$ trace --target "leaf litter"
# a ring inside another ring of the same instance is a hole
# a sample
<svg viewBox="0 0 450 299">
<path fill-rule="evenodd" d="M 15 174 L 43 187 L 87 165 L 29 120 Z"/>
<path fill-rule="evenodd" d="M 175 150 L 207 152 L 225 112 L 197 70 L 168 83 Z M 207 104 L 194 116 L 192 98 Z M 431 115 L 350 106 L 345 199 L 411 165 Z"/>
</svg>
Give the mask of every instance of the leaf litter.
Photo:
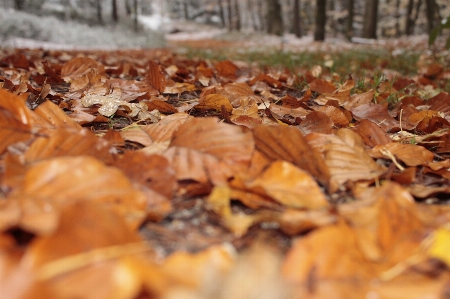
<svg viewBox="0 0 450 299">
<path fill-rule="evenodd" d="M 442 65 L 421 65 L 416 76 L 367 78 L 362 82 L 340 77 L 319 66 L 294 72 L 275 68 L 260 69 L 244 62 L 188 59 L 165 50 L 118 52 L 72 52 L 33 50 L 0 50 L 0 298 L 75 298 L 447 298 L 450 291 L 449 252 L 450 96 L 445 86 L 450 70 Z"/>
</svg>

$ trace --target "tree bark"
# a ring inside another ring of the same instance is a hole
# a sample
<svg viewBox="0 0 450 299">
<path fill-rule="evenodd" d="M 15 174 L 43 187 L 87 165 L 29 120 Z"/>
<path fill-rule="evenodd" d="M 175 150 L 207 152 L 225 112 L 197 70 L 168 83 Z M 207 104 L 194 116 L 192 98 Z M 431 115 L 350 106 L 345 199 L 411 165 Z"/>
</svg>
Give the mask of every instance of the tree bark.
<svg viewBox="0 0 450 299">
<path fill-rule="evenodd" d="M 225 12 L 224 14 L 223 2 L 222 0 L 218 0 L 219 17 L 220 17 L 222 28 L 225 28 L 226 27 Z"/>
<path fill-rule="evenodd" d="M 119 19 L 118 14 L 117 4 L 117 0 L 112 0 L 112 17 L 114 22 L 117 23 Z"/>
<path fill-rule="evenodd" d="M 353 36 L 353 30 L 354 12 L 354 0 L 348 0 L 347 2 L 347 6 L 348 14 L 346 22 L 346 27 L 345 34 L 347 39 L 350 40 Z"/>
<path fill-rule="evenodd" d="M 435 1 L 436 0 L 425 0 L 426 6 L 426 10 L 427 26 L 427 30 L 429 34 L 431 31 L 437 24 L 436 20 L 439 18 L 435 18 L 436 14 L 436 9 L 437 5 Z"/>
<path fill-rule="evenodd" d="M 266 18 L 267 28 L 267 32 L 270 34 L 278 35 L 279 36 L 283 35 L 283 23 L 281 11 L 281 6 L 278 0 L 267 0 L 267 13 Z"/>
<path fill-rule="evenodd" d="M 317 41 L 324 41 L 325 39 L 325 35 L 326 15 L 326 0 L 316 0 L 315 17 L 315 23 L 314 40 Z"/>
<path fill-rule="evenodd" d="M 234 26 L 232 27 L 238 31 L 242 30 L 241 29 L 241 25 L 240 12 L 239 5 L 238 1 L 240 0 L 235 0 L 234 3 L 234 16 L 233 18 L 234 22 Z"/>
<path fill-rule="evenodd" d="M 369 38 L 376 39 L 377 37 L 377 32 L 378 10 L 378 0 L 366 0 L 365 7 L 365 20 L 363 28 L 363 35 L 365 38 Z"/>
<path fill-rule="evenodd" d="M 99 23 L 102 24 L 104 23 L 103 19 L 102 10 L 101 0 L 97 0 L 96 2 L 96 6 L 97 18 Z"/>
<path fill-rule="evenodd" d="M 25 0 L 14 0 L 14 5 L 17 10 L 23 10 L 25 7 Z"/>
<path fill-rule="evenodd" d="M 293 31 L 295 35 L 295 36 L 300 37 L 302 36 L 302 29 L 300 13 L 300 0 L 294 0 L 293 11 Z"/>
<path fill-rule="evenodd" d="M 134 0 L 134 4 L 133 2 L 134 8 L 134 28 L 135 32 L 138 32 L 139 28 L 138 23 L 138 1 L 140 0 Z"/>
</svg>

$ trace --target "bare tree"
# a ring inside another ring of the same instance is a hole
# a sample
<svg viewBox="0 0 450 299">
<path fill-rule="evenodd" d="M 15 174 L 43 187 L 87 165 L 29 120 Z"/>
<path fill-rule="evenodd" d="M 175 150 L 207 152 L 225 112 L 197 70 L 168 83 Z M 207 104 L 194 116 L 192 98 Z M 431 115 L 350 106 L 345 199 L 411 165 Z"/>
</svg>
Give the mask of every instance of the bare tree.
<svg viewBox="0 0 450 299">
<path fill-rule="evenodd" d="M 18 10 L 23 10 L 25 8 L 25 4 L 26 0 L 14 0 L 14 7 Z"/>
<path fill-rule="evenodd" d="M 294 34 L 298 37 L 301 37 L 302 35 L 302 30 L 300 14 L 300 0 L 294 0 L 293 11 L 293 30 Z"/>
<path fill-rule="evenodd" d="M 415 0 L 409 0 L 408 2 L 406 19 L 405 32 L 406 35 L 410 35 L 413 34 L 416 21 L 417 21 L 422 3 L 422 0 L 418 0 L 417 3 L 415 11 L 414 8 Z"/>
<path fill-rule="evenodd" d="M 437 22 L 435 22 L 440 20 L 440 18 L 436 18 L 436 12 L 438 11 L 437 7 L 438 8 L 435 0 L 425 0 L 426 6 L 426 12 L 427 26 L 427 30 L 429 34 L 433 28 L 437 25 Z"/>
<path fill-rule="evenodd" d="M 283 33 L 283 23 L 281 10 L 281 6 L 278 0 L 267 0 L 267 10 L 266 19 L 267 27 L 267 31 L 269 34 L 273 34 L 281 36 Z"/>
<path fill-rule="evenodd" d="M 363 36 L 366 38 L 371 38 L 376 39 L 377 37 L 377 32 L 378 12 L 378 8 L 379 0 L 366 0 L 365 5 L 365 20 L 363 28 Z"/>
<path fill-rule="evenodd" d="M 117 0 L 112 0 L 112 15 L 113 21 L 117 23 L 119 19 L 118 15 Z"/>
<path fill-rule="evenodd" d="M 239 2 L 240 1 L 236 0 L 234 2 L 234 13 L 233 20 L 234 22 L 233 27 L 238 31 L 242 30 L 241 29 L 241 22 L 240 15 Z"/>
<path fill-rule="evenodd" d="M 314 40 L 317 41 L 321 41 L 325 40 L 325 34 L 326 14 L 326 0 L 316 0 L 315 19 L 315 23 Z"/>
<path fill-rule="evenodd" d="M 347 16 L 345 34 L 347 39 L 350 41 L 353 36 L 353 30 L 354 12 L 354 0 L 347 0 L 347 8 L 348 14 Z"/>
</svg>

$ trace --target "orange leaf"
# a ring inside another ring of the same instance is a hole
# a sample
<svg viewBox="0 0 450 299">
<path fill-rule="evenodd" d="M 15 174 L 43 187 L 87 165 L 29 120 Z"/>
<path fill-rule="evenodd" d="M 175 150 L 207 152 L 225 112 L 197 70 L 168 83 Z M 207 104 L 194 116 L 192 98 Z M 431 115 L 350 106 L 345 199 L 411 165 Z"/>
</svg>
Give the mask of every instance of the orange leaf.
<svg viewBox="0 0 450 299">
<path fill-rule="evenodd" d="M 148 69 L 146 77 L 146 81 L 155 89 L 161 93 L 165 91 L 166 85 L 166 78 L 164 74 L 163 74 L 159 65 L 155 62 L 151 60 L 150 60 L 148 64 Z"/>
<path fill-rule="evenodd" d="M 61 71 L 61 76 L 70 81 L 76 78 L 81 76 L 86 75 L 90 72 L 95 69 L 98 74 L 104 74 L 104 66 L 100 63 L 91 58 L 87 57 L 77 57 L 67 62 L 62 68 Z"/>
<path fill-rule="evenodd" d="M 328 206 L 328 203 L 324 195 L 313 178 L 306 172 L 285 161 L 276 161 L 256 179 L 246 184 L 247 187 L 257 193 L 261 190 L 276 201 L 288 207 L 314 209 L 320 208 Z"/>
<path fill-rule="evenodd" d="M 253 131 L 255 140 L 256 148 L 272 160 L 284 160 L 289 162 L 308 172 L 321 183 L 326 186 L 330 187 L 329 183 L 330 175 L 329 171 L 320 153 L 311 147 L 307 142 L 299 129 L 285 126 L 257 126 Z"/>
<path fill-rule="evenodd" d="M 19 97 L 3 89 L 0 89 L 0 154 L 4 153 L 4 152 L 9 145 L 22 141 L 26 141 L 32 137 L 32 113 L 26 106 L 23 100 Z"/>
<path fill-rule="evenodd" d="M 235 64 L 228 60 L 223 60 L 225 61 L 218 62 L 215 66 L 219 76 L 223 77 L 227 77 L 233 79 L 234 79 L 237 77 L 237 73 L 239 69 Z"/>
<path fill-rule="evenodd" d="M 375 146 L 370 152 L 371 156 L 377 158 L 387 158 L 382 152 L 383 150 L 387 150 L 393 154 L 397 158 L 402 161 L 409 166 L 414 166 L 423 165 L 427 163 L 432 162 L 434 158 L 434 154 L 425 148 L 421 146 L 417 145 L 392 142 L 387 144 Z"/>
<path fill-rule="evenodd" d="M 379 165 L 366 153 L 364 144 L 360 136 L 349 129 L 339 129 L 336 135 L 328 135 L 313 133 L 307 136 L 308 143 L 315 148 L 323 152 L 325 156 L 325 162 L 329 169 L 332 178 L 337 184 L 341 185 L 348 181 L 371 180 L 379 176 L 385 171 L 384 167 Z"/>
<path fill-rule="evenodd" d="M 186 147 L 210 154 L 220 159 L 226 163 L 237 166 L 248 166 L 251 159 L 254 148 L 254 142 L 251 132 L 245 132 L 242 128 L 232 125 L 220 123 L 214 118 L 195 118 L 180 126 L 173 135 L 170 146 L 175 146 Z"/>
<path fill-rule="evenodd" d="M 233 108 L 229 100 L 224 96 L 217 94 L 210 94 L 201 99 L 200 97 L 199 104 L 194 107 L 197 109 L 203 109 L 207 110 L 210 109 L 221 110 L 223 105 L 224 108 L 225 106 L 226 111 L 230 113 L 233 109 Z"/>
</svg>

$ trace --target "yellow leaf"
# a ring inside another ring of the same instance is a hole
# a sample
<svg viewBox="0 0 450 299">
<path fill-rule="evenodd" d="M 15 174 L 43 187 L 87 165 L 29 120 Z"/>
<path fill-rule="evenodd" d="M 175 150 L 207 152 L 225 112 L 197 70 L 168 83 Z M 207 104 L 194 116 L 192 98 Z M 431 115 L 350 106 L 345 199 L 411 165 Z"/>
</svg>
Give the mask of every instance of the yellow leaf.
<svg viewBox="0 0 450 299">
<path fill-rule="evenodd" d="M 440 260 L 447 264 L 450 268 L 450 229 L 443 227 L 438 229 L 434 233 L 434 239 L 432 244 L 428 251 L 429 256 Z"/>
</svg>

